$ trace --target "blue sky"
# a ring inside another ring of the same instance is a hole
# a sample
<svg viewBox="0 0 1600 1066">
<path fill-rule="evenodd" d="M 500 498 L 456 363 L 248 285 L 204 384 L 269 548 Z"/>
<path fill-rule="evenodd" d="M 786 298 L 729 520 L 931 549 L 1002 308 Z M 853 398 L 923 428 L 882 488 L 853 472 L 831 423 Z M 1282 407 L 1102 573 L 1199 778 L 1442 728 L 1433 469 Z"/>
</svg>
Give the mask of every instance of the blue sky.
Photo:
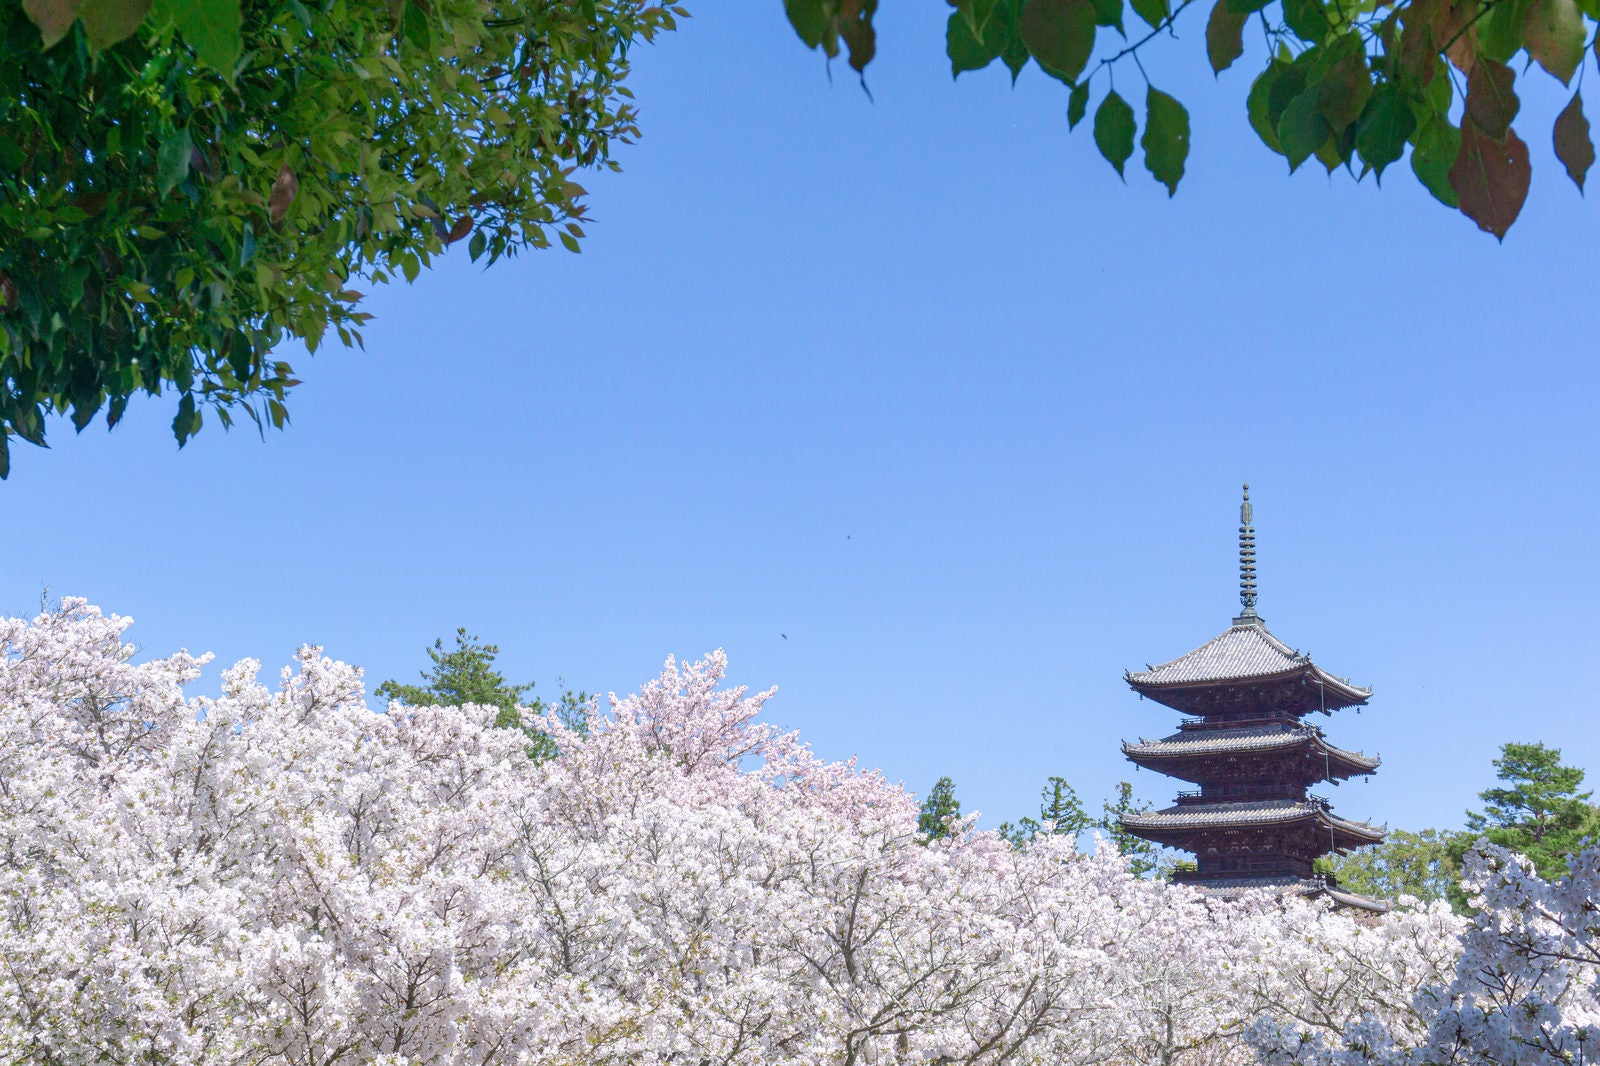
<svg viewBox="0 0 1600 1066">
<path fill-rule="evenodd" d="M 781 688 L 769 711 L 831 758 L 855 754 L 920 792 L 943 773 L 989 824 L 1033 811 L 1044 777 L 1060 773 L 1095 801 L 1124 779 L 1163 804 L 1178 786 L 1123 762 L 1118 740 L 1168 733 L 1178 716 L 1129 692 L 1121 671 L 1174 657 L 1221 631 L 1235 612 L 1238 484 L 1252 481 L 1260 543 L 1261 612 L 1278 636 L 1376 692 L 1370 708 L 1326 724 L 1333 742 L 1385 756 L 1377 778 L 1328 790 L 1341 813 L 1407 827 L 1459 825 L 1502 741 L 1543 739 L 1598 775 L 1596 615 L 1594 212 L 1558 170 L 1545 132 L 1565 99 L 1536 71 L 1523 113 L 1536 179 L 1528 207 L 1503 246 L 1431 200 L 1400 165 L 1381 190 L 1307 167 L 1295 176 L 1248 131 L 1242 103 L 1259 54 L 1214 81 L 1205 67 L 1200 13 L 1146 62 L 1153 78 L 1190 107 L 1195 147 L 1174 200 L 1133 160 L 1125 186 L 1065 118 L 1066 89 L 1031 69 L 1012 90 L 999 67 L 951 82 L 943 55 L 943 4 L 886 4 L 868 101 L 841 62 L 832 74 L 795 40 L 777 3 L 712 5 L 636 59 L 645 139 L 621 155 L 624 173 L 589 180 L 595 221 L 582 254 L 540 253 L 482 271 L 457 252 L 414 284 L 374 293 L 366 350 L 302 356 L 292 429 L 266 438 L 209 427 L 181 453 L 172 445 L 167 401 L 137 405 L 114 434 L 55 426 L 52 451 L 20 450 L 2 492 L 9 518 L 0 608 L 31 613 L 43 586 L 136 618 L 132 635 L 151 655 L 183 647 L 280 665 L 306 640 L 383 678 L 415 676 L 431 639 L 462 625 L 500 644 L 508 675 L 622 693 L 655 673 L 664 657 L 727 648 L 734 681 Z"/>
</svg>

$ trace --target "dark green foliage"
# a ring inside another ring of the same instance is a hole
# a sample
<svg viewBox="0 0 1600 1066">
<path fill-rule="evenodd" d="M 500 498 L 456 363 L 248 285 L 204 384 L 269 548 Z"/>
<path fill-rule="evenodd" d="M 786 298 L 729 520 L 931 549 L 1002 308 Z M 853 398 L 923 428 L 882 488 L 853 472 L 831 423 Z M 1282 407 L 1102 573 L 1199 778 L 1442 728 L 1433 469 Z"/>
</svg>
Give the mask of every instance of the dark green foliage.
<svg viewBox="0 0 1600 1066">
<path fill-rule="evenodd" d="M 996 831 L 1016 847 L 1024 847 L 1041 832 L 1079 836 L 1092 829 L 1104 832 L 1128 861 L 1131 872 L 1138 876 L 1165 876 L 1174 868 L 1174 852 L 1123 830 L 1118 815 L 1145 808 L 1134 798 L 1131 783 L 1121 781 L 1115 798 L 1104 801 L 1100 818 L 1090 818 L 1076 792 L 1061 776 L 1051 776 L 1041 791 L 1041 805 L 1038 819 L 1026 816 L 1015 822 L 1003 822 Z"/>
<path fill-rule="evenodd" d="M 1583 770 L 1561 764 L 1561 750 L 1538 743 L 1506 743 L 1494 765 L 1502 786 L 1490 788 L 1478 794 L 1486 808 L 1481 812 L 1467 812 L 1467 830 L 1454 851 L 1458 860 L 1472 841 L 1481 835 L 1496 844 L 1521 852 L 1533 861 L 1540 875 L 1550 880 L 1567 874 L 1567 856 L 1578 849 L 1581 842 L 1600 836 L 1600 810 L 1591 804 L 1592 791 L 1579 791 L 1585 776 Z"/>
<path fill-rule="evenodd" d="M 952 834 L 951 821 L 960 817 L 961 803 L 955 796 L 953 781 L 948 777 L 940 777 L 921 805 L 918 821 L 918 830 L 928 840 L 942 839 Z"/>
<path fill-rule="evenodd" d="M 440 638 L 427 651 L 434 668 L 422 672 L 423 685 L 407 685 L 391 679 L 376 687 L 375 696 L 413 706 L 458 706 L 473 704 L 498 708 L 495 723 L 497 727 L 522 729 L 529 737 L 533 756 L 542 760 L 558 754 L 552 738 L 525 722 L 524 715 L 543 716 L 551 706 L 539 698 L 524 698 L 535 687 L 533 682 L 511 686 L 494 666 L 500 647 L 482 643 L 463 628 L 456 630 L 456 648 L 446 651 Z M 556 702 L 555 713 L 567 726 L 581 733 L 587 729 L 588 694 L 565 690 Z"/>
<path fill-rule="evenodd" d="M 1526 146 L 1510 126 L 1520 108 L 1510 72 L 1536 64 L 1565 85 L 1580 75 L 1600 14 L 1596 0 L 1214 0 L 1203 35 L 1208 61 L 1220 74 L 1245 52 L 1245 27 L 1258 21 L 1266 39 L 1265 72 L 1248 90 L 1248 122 L 1268 148 L 1289 158 L 1291 172 L 1314 157 L 1330 172 L 1343 167 L 1357 179 L 1380 174 L 1412 147 L 1412 172 L 1434 196 L 1502 239 L 1520 212 L 1531 177 Z M 1132 68 L 1148 87 L 1142 146 L 1147 169 L 1172 193 L 1182 178 L 1188 154 L 1189 114 L 1178 101 L 1150 87 L 1151 42 L 1184 37 L 1175 25 L 1196 0 L 1127 0 L 1144 25 L 1124 26 L 1124 0 L 948 0 L 954 9 L 945 42 L 954 74 L 977 70 L 999 58 L 1015 78 L 1030 60 L 1071 87 L 1068 105 L 1069 129 L 1088 114 L 1092 83 L 1102 82 L 1093 128 L 1094 144 L 1121 176 L 1133 151 L 1136 122 L 1132 110 L 1113 87 L 1117 65 Z M 835 56 L 842 40 L 851 47 L 852 66 L 862 70 L 852 38 L 876 11 L 870 0 L 785 0 L 791 21 L 805 43 Z M 1552 131 L 1558 156 L 1580 190 L 1595 154 L 1580 97 L 1575 95 Z M 1452 109 L 1451 78 L 1469 82 L 1465 117 Z M 1115 27 L 1118 37 L 1098 34 L 1098 27 Z"/>
<path fill-rule="evenodd" d="M 489 261 L 559 241 L 575 249 L 585 208 L 573 170 L 607 165 L 613 146 L 636 135 L 635 113 L 624 86 L 629 46 L 673 25 L 674 10 L 635 0 L 440 0 L 428 3 L 348 3 L 337 0 L 95 0 L 31 0 L 0 7 L 0 477 L 7 473 L 10 436 L 43 445 L 45 417 L 65 413 L 80 431 L 99 412 L 114 426 L 135 394 L 176 393 L 174 432 L 180 445 L 200 429 L 208 408 L 224 426 L 242 411 L 260 427 L 284 425 L 295 371 L 273 353 L 286 338 L 299 338 L 314 352 L 328 333 L 360 344 L 359 283 L 413 278 L 448 246 L 470 236 L 469 254 Z"/>
<path fill-rule="evenodd" d="M 1060 776 L 1051 776 L 1041 790 L 1041 801 L 1038 819 L 1024 816 L 1015 826 L 1009 821 L 998 826 L 998 832 L 1014 845 L 1020 847 L 1042 832 L 1057 835 L 1078 835 L 1092 825 L 1075 790 Z"/>
<path fill-rule="evenodd" d="M 1130 871 L 1137 876 L 1166 876 L 1174 867 L 1174 854 L 1171 850 L 1134 835 L 1122 827 L 1119 820 L 1120 815 L 1144 809 L 1145 805 L 1135 800 L 1131 782 L 1119 782 L 1117 795 L 1103 803 L 1101 818 L 1094 824 L 1106 834 L 1128 861 Z"/>
</svg>

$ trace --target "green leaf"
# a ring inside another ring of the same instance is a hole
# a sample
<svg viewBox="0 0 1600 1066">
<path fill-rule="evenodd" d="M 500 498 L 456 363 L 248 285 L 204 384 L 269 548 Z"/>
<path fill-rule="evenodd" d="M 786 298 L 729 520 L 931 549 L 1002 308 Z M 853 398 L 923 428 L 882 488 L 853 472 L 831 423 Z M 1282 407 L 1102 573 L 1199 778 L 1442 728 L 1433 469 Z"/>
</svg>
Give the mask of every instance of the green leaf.
<svg viewBox="0 0 1600 1066">
<path fill-rule="evenodd" d="M 1132 154 L 1136 127 L 1135 117 L 1132 107 L 1113 90 L 1109 92 L 1097 109 L 1094 119 L 1093 131 L 1095 143 L 1101 153 L 1125 179 L 1124 166 Z"/>
<path fill-rule="evenodd" d="M 1596 158 L 1595 150 L 1590 134 L 1590 125 L 1584 114 L 1580 92 L 1575 94 L 1557 118 L 1554 127 L 1554 145 L 1556 154 L 1571 178 L 1581 191 L 1584 187 L 1586 175 Z"/>
<path fill-rule="evenodd" d="M 1214 73 L 1218 74 L 1229 67 L 1243 52 L 1242 35 L 1247 16 L 1232 10 L 1226 0 L 1217 0 L 1211 11 L 1206 29 L 1206 42 L 1208 58 Z"/>
<path fill-rule="evenodd" d="M 1528 52 L 1549 73 L 1567 85 L 1582 62 L 1586 37 L 1583 16 L 1574 0 L 1537 0 L 1528 12 L 1523 25 L 1523 42 Z"/>
<path fill-rule="evenodd" d="M 1520 103 L 1514 91 L 1514 72 L 1507 66 L 1486 57 L 1479 57 L 1469 74 L 1465 113 L 1475 125 L 1492 139 L 1504 138 L 1520 108 Z"/>
<path fill-rule="evenodd" d="M 1330 25 L 1321 0 L 1283 0 L 1283 11 L 1285 24 L 1301 39 L 1314 44 L 1319 43 L 1325 39 L 1330 31 Z"/>
<path fill-rule="evenodd" d="M 469 258 L 474 261 L 481 257 L 487 247 L 487 238 L 485 232 L 480 229 L 473 233 L 468 246 Z"/>
<path fill-rule="evenodd" d="M 10 465 L 8 433 L 0 432 L 0 479 L 8 478 Z"/>
<path fill-rule="evenodd" d="M 1415 119 L 1398 86 L 1392 82 L 1387 82 L 1374 92 L 1358 122 L 1356 140 L 1356 148 L 1365 164 L 1377 174 L 1380 181 L 1383 169 L 1399 159 L 1415 127 Z"/>
<path fill-rule="evenodd" d="M 150 0 L 82 0 L 77 14 L 83 25 L 91 54 L 100 52 L 132 35 L 149 12 L 151 4 Z"/>
<path fill-rule="evenodd" d="M 79 0 L 23 0 L 22 6 L 25 13 L 41 32 L 44 48 L 51 48 L 68 34 L 78 14 Z"/>
<path fill-rule="evenodd" d="M 1011 73 L 1013 85 L 1029 58 L 1029 51 L 1021 38 L 1020 27 L 1024 0 L 999 0 L 985 33 L 985 39 L 994 41 L 999 46 L 1001 59 Z"/>
<path fill-rule="evenodd" d="M 1307 61 L 1306 57 L 1321 53 L 1321 49 L 1309 49 L 1293 60 L 1271 86 L 1268 101 L 1268 114 L 1275 129 L 1281 121 L 1284 113 L 1293 100 L 1300 96 L 1315 79 L 1311 76 L 1314 64 Z"/>
<path fill-rule="evenodd" d="M 12 417 L 12 426 L 16 434 L 24 440 L 39 447 L 47 447 L 44 436 L 43 425 L 38 408 L 29 403 Z"/>
<path fill-rule="evenodd" d="M 242 25 L 240 0 L 159 0 L 157 10 L 159 15 L 171 18 L 179 33 L 201 62 L 231 82 L 242 51 Z"/>
<path fill-rule="evenodd" d="M 181 397 L 178 412 L 172 423 L 172 430 L 181 448 L 188 439 L 199 427 L 199 413 L 196 409 L 193 393 L 186 390 Z"/>
<path fill-rule="evenodd" d="M 1164 23 L 1170 13 L 1169 0 L 1129 0 L 1130 5 L 1143 21 L 1154 29 L 1159 29 Z"/>
<path fill-rule="evenodd" d="M 1523 46 L 1524 23 L 1534 0 L 1499 0 L 1488 8 L 1487 14 L 1475 24 L 1480 54 L 1504 63 L 1509 62 Z"/>
<path fill-rule="evenodd" d="M 1272 0 L 1224 0 L 1230 10 L 1236 14 L 1247 15 L 1263 9 L 1269 4 Z"/>
<path fill-rule="evenodd" d="M 247 265 L 256 252 L 257 243 L 252 224 L 246 223 L 244 227 L 241 242 L 239 265 L 242 268 Z"/>
<path fill-rule="evenodd" d="M 1457 195 L 1461 211 L 1476 222 L 1480 228 L 1502 240 L 1520 212 L 1527 195 L 1531 177 L 1528 148 L 1512 130 L 1502 139 L 1492 138 L 1470 121 L 1461 128 L 1461 147 L 1456 161 L 1449 172 L 1449 182 Z"/>
<path fill-rule="evenodd" d="M 1277 126 L 1277 133 L 1292 172 L 1321 147 L 1333 130 L 1320 109 L 1320 86 L 1312 85 L 1293 99 L 1285 110 Z"/>
<path fill-rule="evenodd" d="M 1170 198 L 1174 194 L 1184 172 L 1190 142 L 1190 123 L 1187 111 L 1179 101 L 1164 92 L 1148 87 L 1146 100 L 1147 116 L 1141 143 L 1145 153 L 1145 166 L 1154 177 L 1168 188 Z"/>
<path fill-rule="evenodd" d="M 1069 129 L 1074 129 L 1085 116 L 1089 93 L 1088 81 L 1084 81 L 1074 86 L 1069 95 L 1067 114 Z"/>
<path fill-rule="evenodd" d="M 1247 111 L 1250 124 L 1267 147 L 1281 154 L 1283 150 L 1276 132 L 1276 123 L 1272 115 L 1270 103 L 1275 86 L 1291 68 L 1288 64 L 1274 60 L 1253 82 L 1247 98 Z"/>
<path fill-rule="evenodd" d="M 1420 98 L 1413 104 L 1413 110 L 1420 123 L 1429 113 L 1442 117 L 1449 117 L 1454 99 L 1454 88 L 1448 65 L 1445 61 L 1436 57 L 1435 65 L 1438 69 L 1425 88 Z"/>
<path fill-rule="evenodd" d="M 1419 181 L 1442 203 L 1452 208 L 1459 207 L 1458 198 L 1449 181 L 1449 172 L 1459 154 L 1461 139 L 1460 131 L 1443 117 L 1435 116 L 1419 127 L 1412 143 L 1411 166 Z"/>
<path fill-rule="evenodd" d="M 163 140 L 157 154 L 157 183 L 160 194 L 164 197 L 185 180 L 188 173 L 193 151 L 193 144 L 188 128 L 181 128 L 174 131 Z"/>
<path fill-rule="evenodd" d="M 985 34 L 987 26 L 997 6 L 996 0 L 955 0 L 954 5 L 974 36 L 980 38 Z"/>
<path fill-rule="evenodd" d="M 1123 0 L 1093 0 L 1097 25 L 1115 28 L 1119 34 L 1126 35 L 1123 23 Z"/>
<path fill-rule="evenodd" d="M 1090 0 L 1025 0 L 1019 28 L 1022 41 L 1028 51 L 1047 72 L 1071 83 L 1081 74 L 1093 50 L 1096 27 L 1095 9 Z"/>
<path fill-rule="evenodd" d="M 237 380 L 242 383 L 249 381 L 254 364 L 254 349 L 247 336 L 237 333 L 231 340 L 229 348 L 229 359 L 230 369 Z"/>
<path fill-rule="evenodd" d="M 1329 174 L 1341 166 L 1348 166 L 1354 149 L 1355 131 L 1353 124 L 1348 126 L 1342 131 L 1336 131 L 1320 145 L 1314 155 L 1322 163 Z"/>
<path fill-rule="evenodd" d="M 829 28 L 830 20 L 827 3 L 823 0 L 785 0 L 785 10 L 791 25 L 804 43 L 811 48 L 816 48 L 821 44 Z"/>
<path fill-rule="evenodd" d="M 967 21 L 960 12 L 950 14 L 947 24 L 946 42 L 947 54 L 951 61 L 952 73 L 954 77 L 965 71 L 982 69 L 1001 55 L 998 43 L 989 43 L 975 36 Z"/>
<path fill-rule="evenodd" d="M 407 0 L 404 5 L 404 14 L 401 22 L 405 43 L 423 51 L 429 51 L 432 46 L 432 37 L 427 14 L 421 5 L 413 0 Z"/>
<path fill-rule="evenodd" d="M 559 240 L 565 248 L 569 251 L 576 254 L 581 252 L 581 247 L 577 239 L 565 231 L 558 232 Z"/>
</svg>

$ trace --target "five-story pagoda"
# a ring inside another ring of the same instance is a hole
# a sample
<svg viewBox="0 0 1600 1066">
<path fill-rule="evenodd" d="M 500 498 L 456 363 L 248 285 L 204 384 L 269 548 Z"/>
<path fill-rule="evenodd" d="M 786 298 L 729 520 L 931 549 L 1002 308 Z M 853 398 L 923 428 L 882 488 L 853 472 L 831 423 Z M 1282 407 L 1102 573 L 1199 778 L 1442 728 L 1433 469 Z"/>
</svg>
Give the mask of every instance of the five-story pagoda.
<svg viewBox="0 0 1600 1066">
<path fill-rule="evenodd" d="M 1378 910 L 1385 905 L 1340 891 L 1331 879 L 1313 873 L 1317 857 L 1382 841 L 1384 829 L 1334 816 L 1327 801 L 1307 793 L 1308 786 L 1374 773 L 1379 759 L 1329 745 L 1318 727 L 1303 721 L 1310 714 L 1366 704 L 1371 692 L 1332 675 L 1272 635 L 1256 611 L 1255 538 L 1247 483 L 1240 525 L 1240 597 L 1243 611 L 1225 632 L 1177 659 L 1124 676 L 1131 687 L 1142 695 L 1194 718 L 1180 723 L 1178 732 L 1161 740 L 1122 744 L 1132 762 L 1199 787 L 1180 793 L 1175 807 L 1122 815 L 1121 826 L 1139 837 L 1195 854 L 1196 870 L 1177 873 L 1174 878 L 1226 895 L 1257 888 L 1330 894 L 1339 902 Z"/>
</svg>

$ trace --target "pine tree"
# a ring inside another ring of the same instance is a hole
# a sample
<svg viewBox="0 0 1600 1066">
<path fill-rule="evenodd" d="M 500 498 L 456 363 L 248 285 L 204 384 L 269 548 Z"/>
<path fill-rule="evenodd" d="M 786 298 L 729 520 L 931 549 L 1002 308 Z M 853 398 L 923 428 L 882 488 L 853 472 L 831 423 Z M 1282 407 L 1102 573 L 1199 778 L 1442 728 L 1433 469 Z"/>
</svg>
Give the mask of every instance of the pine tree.
<svg viewBox="0 0 1600 1066">
<path fill-rule="evenodd" d="M 500 649 L 497 645 L 481 643 L 478 637 L 458 627 L 455 650 L 446 651 L 440 638 L 427 651 L 434 668 L 421 674 L 424 685 L 407 685 L 391 679 L 380 684 L 374 695 L 413 706 L 437 705 L 452 706 L 471 704 L 497 707 L 497 727 L 522 729 L 528 734 L 532 753 L 541 760 L 558 754 L 551 737 L 524 724 L 523 711 L 541 717 L 551 706 L 540 698 L 524 699 L 535 687 L 533 682 L 511 685 L 494 666 Z M 588 694 L 565 690 L 556 705 L 557 716 L 570 727 L 582 733 L 587 723 Z"/>
<path fill-rule="evenodd" d="M 1487 837 L 1491 842 L 1520 852 L 1533 861 L 1541 877 L 1552 879 L 1567 875 L 1567 856 L 1577 850 L 1582 841 L 1600 836 L 1600 810 L 1591 804 L 1592 791 L 1579 791 L 1585 776 L 1583 769 L 1562 765 L 1560 749 L 1537 743 L 1505 743 L 1493 765 L 1503 786 L 1486 789 L 1478 795 L 1485 805 L 1484 812 L 1467 812 L 1467 832 L 1456 848 L 1458 858 L 1478 836 Z"/>
<path fill-rule="evenodd" d="M 1015 846 L 1021 847 L 1042 831 L 1062 835 L 1077 835 L 1089 827 L 1091 823 L 1076 792 L 1064 778 L 1052 775 L 1041 790 L 1040 814 L 1037 819 L 1025 816 L 1015 824 L 1008 821 L 1000 825 L 997 831 Z"/>
<path fill-rule="evenodd" d="M 1102 817 L 1094 824 L 1107 834 L 1128 862 L 1130 871 L 1137 876 L 1163 875 L 1169 872 L 1175 864 L 1169 850 L 1131 833 L 1120 825 L 1119 816 L 1143 808 L 1134 800 L 1131 782 L 1119 782 L 1116 798 L 1106 800 L 1102 806 Z"/>
<path fill-rule="evenodd" d="M 938 779 L 921 806 L 918 821 L 918 831 L 930 840 L 941 839 L 951 835 L 952 829 L 949 823 L 960 816 L 961 805 L 954 793 L 954 784 L 951 778 L 944 776 Z"/>
</svg>

